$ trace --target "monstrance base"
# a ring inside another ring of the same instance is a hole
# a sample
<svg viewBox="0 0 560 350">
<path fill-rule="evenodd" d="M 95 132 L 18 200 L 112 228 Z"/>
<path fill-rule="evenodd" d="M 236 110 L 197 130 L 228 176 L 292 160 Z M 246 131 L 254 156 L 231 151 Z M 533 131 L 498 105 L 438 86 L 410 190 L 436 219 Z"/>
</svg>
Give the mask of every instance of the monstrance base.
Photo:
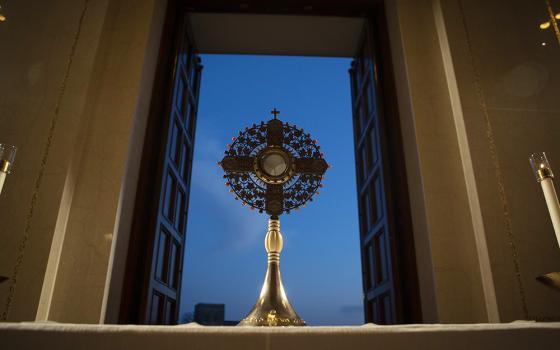
<svg viewBox="0 0 560 350">
<path fill-rule="evenodd" d="M 289 302 L 283 287 L 278 262 L 271 262 L 269 258 L 268 269 L 262 289 L 261 294 L 255 305 L 248 315 L 237 325 L 240 326 L 263 326 L 267 327 L 284 326 L 305 326 L 306 324 L 297 314 Z"/>
<path fill-rule="evenodd" d="M 268 256 L 268 266 L 264 283 L 259 298 L 251 311 L 237 326 L 263 326 L 267 327 L 286 326 L 306 326 L 305 322 L 299 317 L 289 302 L 283 286 L 280 271 L 280 253 L 283 247 L 283 239 L 280 230 L 279 218 L 275 217 L 270 217 L 269 222 L 268 231 L 265 240 L 265 246 Z"/>
</svg>

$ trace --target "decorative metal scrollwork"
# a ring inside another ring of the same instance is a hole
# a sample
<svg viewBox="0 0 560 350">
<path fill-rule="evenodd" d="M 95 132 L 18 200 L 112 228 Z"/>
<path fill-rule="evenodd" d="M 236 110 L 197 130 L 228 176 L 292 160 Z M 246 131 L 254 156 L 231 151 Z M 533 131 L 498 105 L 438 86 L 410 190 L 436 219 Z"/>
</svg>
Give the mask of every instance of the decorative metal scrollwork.
<svg viewBox="0 0 560 350">
<path fill-rule="evenodd" d="M 312 140 L 310 134 L 294 125 L 280 121 L 277 117 L 278 112 L 275 108 L 272 112 L 274 118 L 265 123 L 255 124 L 246 128 L 233 138 L 220 164 L 225 172 L 226 184 L 242 203 L 262 212 L 266 211 L 269 215 L 274 216 L 297 209 L 308 201 L 312 201 L 314 195 L 318 193 L 324 173 L 329 166 L 324 159 L 316 140 Z"/>
</svg>

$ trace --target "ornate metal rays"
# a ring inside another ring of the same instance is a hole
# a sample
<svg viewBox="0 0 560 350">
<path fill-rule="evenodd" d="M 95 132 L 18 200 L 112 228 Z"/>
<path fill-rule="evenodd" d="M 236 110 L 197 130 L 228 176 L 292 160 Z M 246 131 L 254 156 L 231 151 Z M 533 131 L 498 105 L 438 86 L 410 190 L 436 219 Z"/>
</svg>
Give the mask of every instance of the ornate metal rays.
<svg viewBox="0 0 560 350">
<path fill-rule="evenodd" d="M 272 112 L 274 119 L 248 127 L 236 137 L 232 138 L 233 142 L 225 152 L 223 160 L 219 163 L 225 171 L 226 185 L 231 187 L 230 191 L 236 193 L 236 199 L 242 200 L 243 205 L 249 205 L 261 212 L 265 211 L 272 216 L 278 216 L 284 212 L 288 213 L 309 201 L 321 186 L 321 181 L 326 170 L 329 166 L 324 159 L 316 140 L 312 140 L 302 129 L 276 119 L 278 112 L 275 108 Z"/>
</svg>

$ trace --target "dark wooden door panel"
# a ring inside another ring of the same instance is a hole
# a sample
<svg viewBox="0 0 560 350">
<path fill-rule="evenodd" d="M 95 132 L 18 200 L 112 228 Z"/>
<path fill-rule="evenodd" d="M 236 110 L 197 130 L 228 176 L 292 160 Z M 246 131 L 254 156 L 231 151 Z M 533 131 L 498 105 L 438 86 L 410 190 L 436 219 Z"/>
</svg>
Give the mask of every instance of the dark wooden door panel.
<svg viewBox="0 0 560 350">
<path fill-rule="evenodd" d="M 354 59 L 350 70 L 352 90 L 352 100 L 356 155 L 356 166 L 359 208 L 361 253 L 362 258 L 364 305 L 366 312 L 366 321 L 381 324 L 392 324 L 398 321 L 396 298 L 396 283 L 398 271 L 395 267 L 395 258 L 392 245 L 392 226 L 389 220 L 390 216 L 386 193 L 389 189 L 386 182 L 385 161 L 381 155 L 382 144 L 380 134 L 380 121 L 382 117 L 377 97 L 378 85 L 378 79 L 375 52 L 372 39 L 371 27 L 369 23 L 364 30 L 363 38 L 358 55 Z"/>
<path fill-rule="evenodd" d="M 180 28 L 177 40 L 173 71 L 173 87 L 168 105 L 166 119 L 166 136 L 162 139 L 165 151 L 160 160 L 160 186 L 157 210 L 154 214 L 154 225 L 148 234 L 154 236 L 151 255 L 151 265 L 149 273 L 146 277 L 148 286 L 145 301 L 144 314 L 146 324 L 173 324 L 177 323 L 183 261 L 190 181 L 191 173 L 200 77 L 202 67 L 189 33 L 187 20 L 185 15 L 183 20 L 179 22 Z"/>
<path fill-rule="evenodd" d="M 391 56 L 389 50 L 383 6 L 372 12 L 365 26 L 358 52 L 352 63 L 350 74 L 355 145 L 356 172 L 358 199 L 365 321 L 381 324 L 408 323 L 417 323 L 422 322 L 411 220 L 399 118 L 392 75 Z"/>
<path fill-rule="evenodd" d="M 165 26 L 148 123 L 137 192 L 137 198 L 127 260 L 127 273 L 125 277 L 119 322 L 124 323 L 159 324 L 176 324 L 178 319 L 178 307 L 180 299 L 189 194 L 200 81 L 202 66 L 189 30 L 188 15 L 184 10 L 174 12 L 175 6 L 169 7 Z"/>
</svg>

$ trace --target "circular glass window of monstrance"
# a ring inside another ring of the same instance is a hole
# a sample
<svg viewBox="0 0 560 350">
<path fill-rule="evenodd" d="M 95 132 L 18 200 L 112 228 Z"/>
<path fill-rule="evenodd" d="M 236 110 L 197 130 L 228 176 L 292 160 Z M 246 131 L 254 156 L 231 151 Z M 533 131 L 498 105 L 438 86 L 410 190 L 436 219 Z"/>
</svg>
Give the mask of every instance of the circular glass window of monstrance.
<svg viewBox="0 0 560 350">
<path fill-rule="evenodd" d="M 262 159 L 262 166 L 263 170 L 267 175 L 275 177 L 280 176 L 285 172 L 288 166 L 287 160 L 281 154 L 277 153 L 271 153 L 263 155 L 265 156 Z"/>
<path fill-rule="evenodd" d="M 290 154 L 289 154 L 283 149 L 279 147 L 266 147 L 256 156 L 254 166 L 257 176 L 263 181 L 270 184 L 282 184 L 289 180 L 293 174 L 293 161 Z"/>
</svg>

